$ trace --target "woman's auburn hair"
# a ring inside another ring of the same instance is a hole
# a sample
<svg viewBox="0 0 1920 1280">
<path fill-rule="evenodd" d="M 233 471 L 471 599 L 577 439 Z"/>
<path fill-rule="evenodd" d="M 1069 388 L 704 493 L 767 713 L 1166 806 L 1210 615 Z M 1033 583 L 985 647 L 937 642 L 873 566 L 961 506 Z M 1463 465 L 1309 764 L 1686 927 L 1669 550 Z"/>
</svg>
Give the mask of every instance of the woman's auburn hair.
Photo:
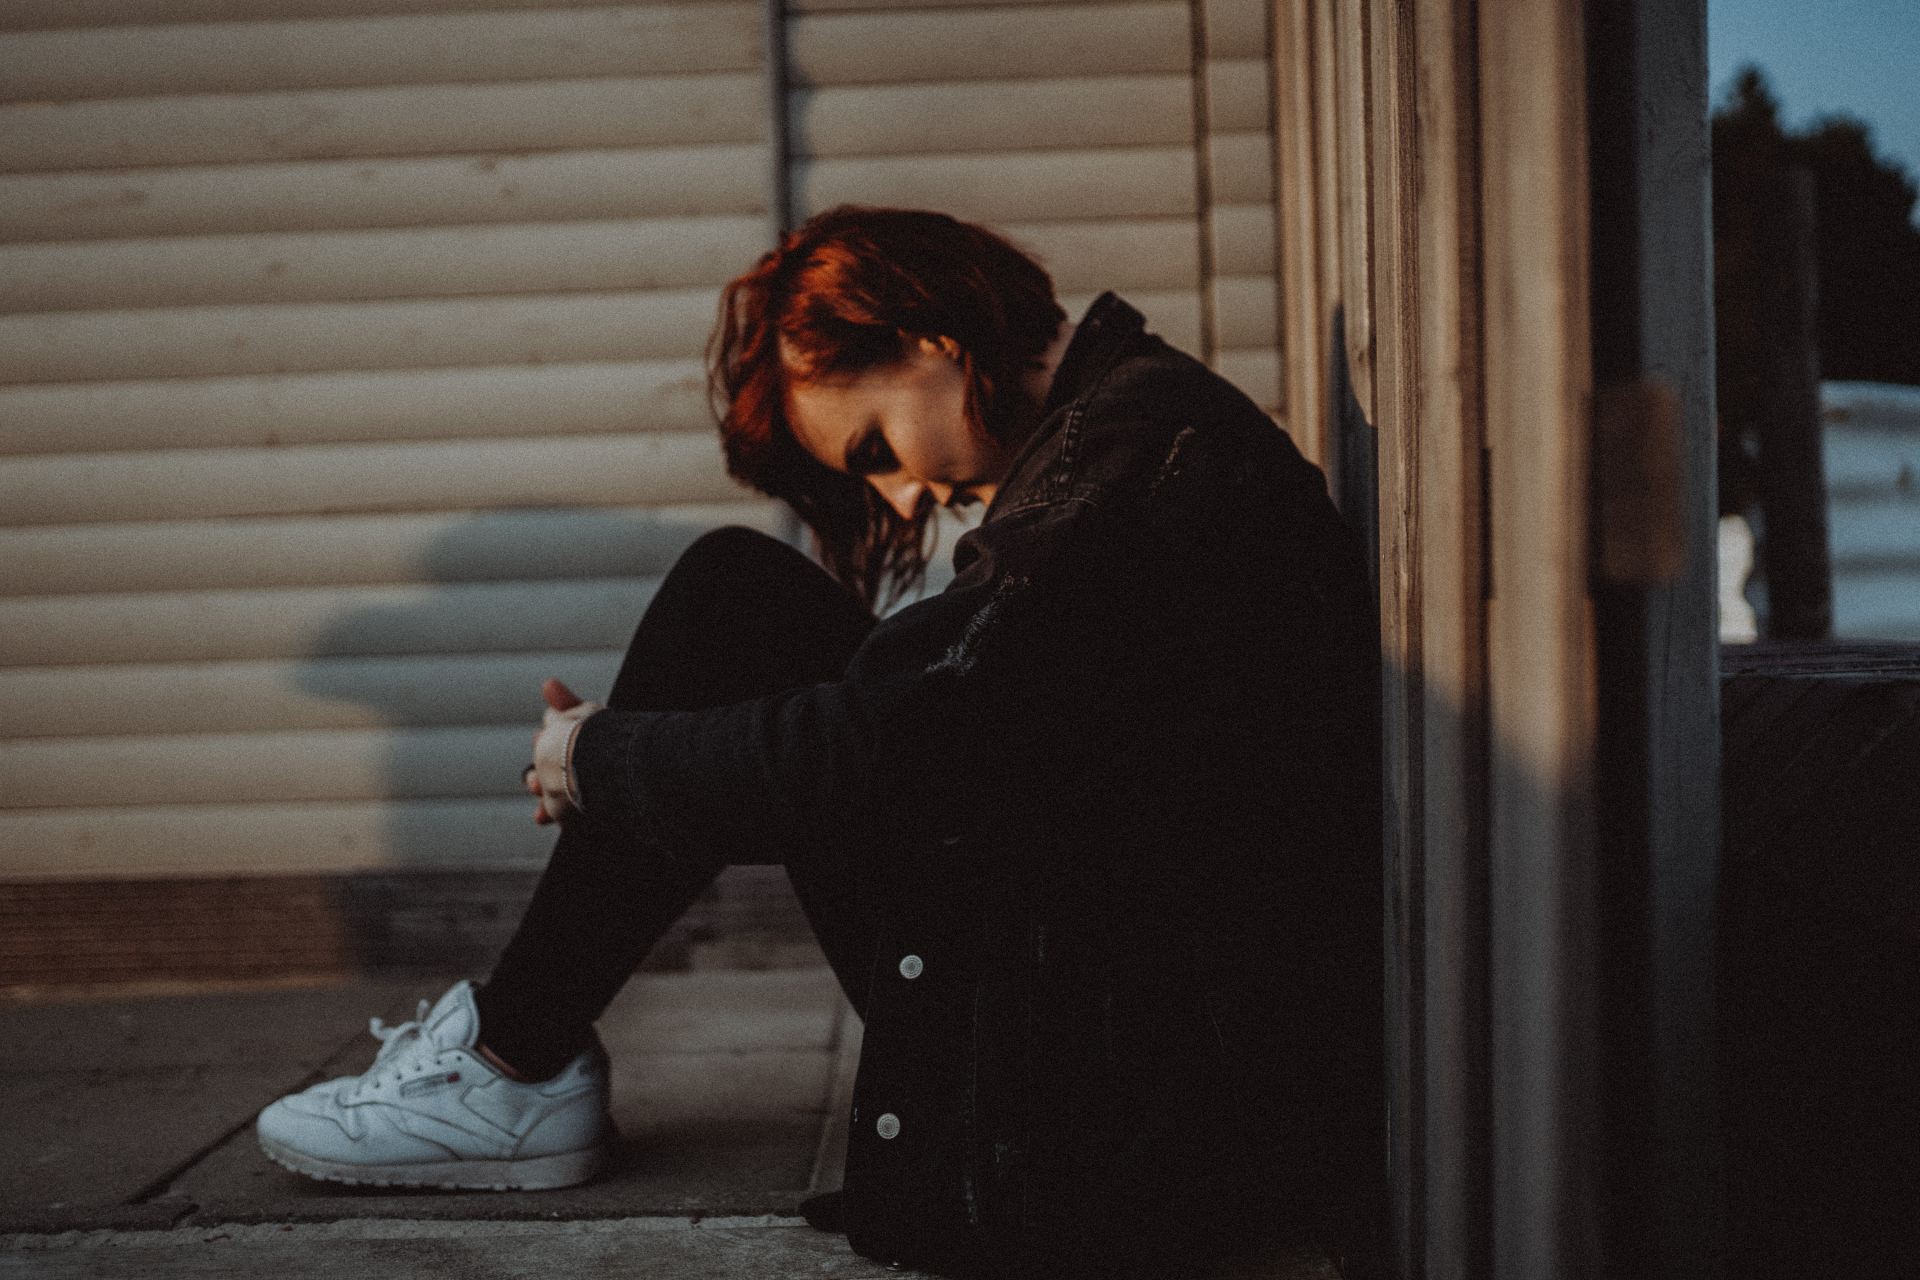
<svg viewBox="0 0 1920 1280">
<path fill-rule="evenodd" d="M 1005 444 L 1016 425 L 1021 372 L 1047 350 L 1065 317 L 1047 273 L 1034 259 L 985 228 L 937 212 L 840 204 L 809 219 L 724 289 L 708 353 L 709 382 L 730 475 L 790 505 L 813 532 L 821 560 L 832 574 L 874 609 L 908 589 L 922 577 L 931 553 L 926 545 L 931 506 L 903 519 L 865 479 L 826 467 L 805 450 L 793 434 L 785 409 L 788 383 L 856 374 L 902 361 L 915 337 L 949 337 L 959 346 L 967 426 Z"/>
</svg>

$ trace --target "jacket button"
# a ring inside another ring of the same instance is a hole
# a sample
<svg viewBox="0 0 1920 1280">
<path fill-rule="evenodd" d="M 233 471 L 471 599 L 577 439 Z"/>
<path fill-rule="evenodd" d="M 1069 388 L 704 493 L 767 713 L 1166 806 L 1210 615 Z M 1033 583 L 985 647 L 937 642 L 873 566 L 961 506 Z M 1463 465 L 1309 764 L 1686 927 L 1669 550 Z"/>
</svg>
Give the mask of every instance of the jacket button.
<svg viewBox="0 0 1920 1280">
<path fill-rule="evenodd" d="M 903 978 L 910 980 L 917 978 L 924 970 L 923 960 L 917 955 L 909 954 L 900 961 L 899 971 Z"/>
<path fill-rule="evenodd" d="M 879 1117 L 876 1123 L 876 1130 L 882 1139 L 893 1139 L 899 1134 L 901 1126 L 898 1117 L 892 1113 L 885 1113 Z"/>
</svg>

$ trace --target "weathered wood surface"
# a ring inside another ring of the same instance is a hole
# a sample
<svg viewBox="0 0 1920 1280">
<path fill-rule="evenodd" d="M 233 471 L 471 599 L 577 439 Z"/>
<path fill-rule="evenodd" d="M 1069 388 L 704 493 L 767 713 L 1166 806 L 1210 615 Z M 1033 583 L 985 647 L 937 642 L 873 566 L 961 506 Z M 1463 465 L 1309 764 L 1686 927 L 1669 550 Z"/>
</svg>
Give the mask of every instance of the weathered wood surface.
<svg viewBox="0 0 1920 1280">
<path fill-rule="evenodd" d="M 1396 1253 L 1430 1276 L 1474 1276 L 1488 1271 L 1485 1200 L 1487 1184 L 1486 683 L 1483 595 L 1477 161 L 1471 9 L 1448 3 L 1409 8 L 1376 0 L 1369 7 L 1372 265 L 1374 410 L 1380 435 L 1377 467 L 1382 641 L 1387 660 L 1384 725 L 1390 784 L 1387 820 L 1394 947 L 1404 960 L 1390 997 L 1396 1027 L 1393 1166 L 1404 1171 L 1396 1186 Z"/>
<path fill-rule="evenodd" d="M 1591 877 L 1597 839 L 1594 762 L 1599 750 L 1593 600 L 1589 591 L 1588 424 L 1592 377 L 1583 21 L 1579 7 L 1502 1 L 1478 6 L 1485 415 L 1491 560 L 1487 622 L 1490 768 L 1489 827 L 1493 1275 L 1501 1280 L 1554 1276 L 1572 1280 L 1601 1274 L 1594 1250 L 1604 1189 L 1599 1182 L 1593 904 Z"/>
<path fill-rule="evenodd" d="M 1285 394 L 1291 436 L 1309 459 L 1322 464 L 1327 460 L 1324 370 L 1322 360 L 1325 307 L 1320 285 L 1319 265 L 1328 252 L 1316 194 L 1314 56 L 1312 10 L 1307 4 L 1291 3 L 1276 6 L 1274 63 L 1276 119 L 1277 187 L 1275 214 L 1281 246 L 1280 260 Z"/>
</svg>

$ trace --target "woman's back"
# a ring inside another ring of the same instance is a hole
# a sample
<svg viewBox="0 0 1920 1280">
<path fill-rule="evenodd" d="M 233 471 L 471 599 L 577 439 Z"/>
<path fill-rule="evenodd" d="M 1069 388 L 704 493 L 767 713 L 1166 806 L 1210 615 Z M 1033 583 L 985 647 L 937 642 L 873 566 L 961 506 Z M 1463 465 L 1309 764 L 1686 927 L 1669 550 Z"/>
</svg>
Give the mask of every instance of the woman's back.
<svg viewBox="0 0 1920 1280">
<path fill-rule="evenodd" d="M 923 849 L 875 850 L 896 909 L 875 970 L 858 1108 L 880 1115 L 920 1092 L 945 1100 L 914 1145 L 856 1130 L 849 1170 L 856 1247 L 877 1257 L 925 1247 L 928 1223 L 945 1223 L 953 1245 L 983 1267 L 1160 1265 L 1299 1206 L 1297 1196 L 1363 1195 L 1380 1162 L 1380 897 L 1376 636 L 1354 541 L 1328 503 L 1319 477 L 1264 414 L 1194 361 L 1141 332 L 1138 313 L 1110 295 L 1094 305 L 1057 379 L 1052 409 L 983 523 L 957 550 L 955 586 L 874 646 L 888 669 L 939 635 L 959 636 L 935 661 L 954 671 L 952 738 L 899 793 L 903 815 L 950 811 L 953 830 Z M 885 963 L 891 954 L 917 954 L 943 981 L 901 981 Z"/>
</svg>

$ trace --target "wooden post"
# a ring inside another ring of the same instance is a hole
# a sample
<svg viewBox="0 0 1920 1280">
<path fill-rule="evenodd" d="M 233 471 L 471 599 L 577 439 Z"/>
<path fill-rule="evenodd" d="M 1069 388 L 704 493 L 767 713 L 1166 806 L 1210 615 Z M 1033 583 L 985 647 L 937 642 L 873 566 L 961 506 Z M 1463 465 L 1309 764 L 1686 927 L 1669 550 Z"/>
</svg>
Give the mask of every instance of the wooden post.
<svg viewBox="0 0 1920 1280">
<path fill-rule="evenodd" d="M 1278 139 L 1293 186 L 1280 200 L 1295 433 L 1327 440 L 1350 510 L 1376 475 L 1382 629 L 1393 1263 L 1405 1280 L 1571 1280 L 1602 1275 L 1711 1276 L 1715 1237 L 1710 1025 L 1718 777 L 1712 593 L 1712 391 L 1706 249 L 1704 0 L 1365 0 L 1276 0 L 1276 28 L 1292 38 Z M 1377 432 L 1378 467 L 1353 467 L 1361 431 Z"/>
<path fill-rule="evenodd" d="M 1283 352 L 1284 405 L 1289 433 L 1308 459 L 1324 467 L 1330 458 L 1326 419 L 1325 313 L 1320 266 L 1329 250 L 1318 194 L 1314 21 L 1310 0 L 1277 0 L 1274 21 L 1274 99 L 1276 142 L 1276 254 L 1280 269 L 1285 341 Z"/>
<path fill-rule="evenodd" d="M 1713 1032 L 1720 802 L 1715 561 L 1717 519 L 1708 200 L 1706 0 L 1594 2 L 1588 16 L 1596 468 L 1600 505 L 1595 550 L 1599 711 L 1596 810 L 1600 1064 L 1605 1214 L 1599 1246 L 1608 1276 L 1710 1280 L 1719 1273 L 1719 1172 Z"/>
<path fill-rule="evenodd" d="M 1802 168 L 1780 174 L 1775 191 L 1758 212 L 1757 238 L 1766 269 L 1760 284 L 1761 376 L 1766 384 L 1756 425 L 1759 445 L 1758 478 L 1763 527 L 1759 556 L 1767 585 L 1766 632 L 1773 638 L 1820 639 L 1832 634 L 1832 594 L 1824 472 L 1818 398 L 1817 273 L 1814 243 L 1814 192 L 1811 174 Z"/>
<path fill-rule="evenodd" d="M 1392 1254 L 1396 1275 L 1434 1280 L 1473 1280 L 1490 1272 L 1486 806 L 1487 779 L 1486 697 L 1475 4 L 1470 0 L 1370 0 L 1372 245 L 1381 582 L 1389 947 L 1389 1079 Z"/>
<path fill-rule="evenodd" d="M 1600 1152 L 1597 1093 L 1594 767 L 1598 736 L 1593 601 L 1589 588 L 1591 364 L 1589 222 L 1584 5 L 1577 0 L 1482 0 L 1478 7 L 1485 413 L 1491 558 L 1487 622 L 1489 725 L 1488 917 L 1491 1090 L 1493 1280 L 1577 1280 L 1599 1276 Z"/>
</svg>

